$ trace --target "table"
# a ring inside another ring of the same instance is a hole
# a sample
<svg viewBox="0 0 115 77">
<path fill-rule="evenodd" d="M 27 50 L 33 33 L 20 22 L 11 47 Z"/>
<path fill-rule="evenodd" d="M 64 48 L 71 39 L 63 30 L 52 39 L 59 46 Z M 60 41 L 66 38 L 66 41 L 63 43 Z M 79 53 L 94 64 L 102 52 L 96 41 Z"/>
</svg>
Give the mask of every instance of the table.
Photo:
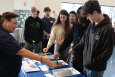
<svg viewBox="0 0 115 77">
<path fill-rule="evenodd" d="M 43 74 L 50 74 L 54 77 L 58 77 L 53 73 L 53 69 L 49 69 L 48 71 L 43 71 L 29 72 L 30 73 L 25 72 L 25 70 L 23 68 L 22 66 L 18 77 L 47 77 Z M 67 76 L 64 77 L 86 77 L 84 75 L 80 74 L 75 74 L 77 75 Z M 69 65 L 67 65 L 63 66 L 54 68 L 55 69 L 67 68 L 71 68 L 70 67 Z M 40 65 L 46 65 L 43 63 L 36 63 L 35 65 L 39 68 Z M 28 60 L 24 60 L 22 61 L 26 61 Z M 54 60 L 53 58 L 51 61 Z"/>
</svg>

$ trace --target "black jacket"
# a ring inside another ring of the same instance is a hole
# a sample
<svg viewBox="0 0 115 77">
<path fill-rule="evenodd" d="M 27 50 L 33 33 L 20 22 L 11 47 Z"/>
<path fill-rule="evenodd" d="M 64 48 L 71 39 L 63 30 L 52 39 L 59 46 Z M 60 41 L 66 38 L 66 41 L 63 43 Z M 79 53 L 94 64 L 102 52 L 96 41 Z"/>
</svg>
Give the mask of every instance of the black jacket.
<svg viewBox="0 0 115 77">
<path fill-rule="evenodd" d="M 85 32 L 88 26 L 89 25 L 83 26 L 77 23 L 75 23 L 72 27 L 65 39 L 59 49 L 58 52 L 61 53 L 72 43 L 73 40 L 74 45 L 77 45 Z M 77 60 L 82 61 L 83 61 L 83 49 L 79 50 L 77 50 L 74 54 L 74 56 Z"/>
<path fill-rule="evenodd" d="M 35 43 L 39 43 L 41 41 L 42 43 L 43 33 L 43 24 L 42 20 L 38 17 L 34 18 L 31 16 L 27 19 L 26 19 L 24 33 L 24 37 L 25 41 L 31 43 L 32 44 L 34 39 Z"/>
<path fill-rule="evenodd" d="M 85 33 L 81 40 L 80 40 L 79 44 L 74 47 L 73 50 L 76 51 L 78 49 L 84 48 L 83 55 L 83 64 L 87 69 L 91 70 L 100 71 L 104 71 L 106 69 L 106 65 L 109 58 L 111 57 L 113 49 L 113 32 L 114 34 L 112 27 L 111 28 L 111 23 L 109 17 L 106 15 L 104 15 L 105 19 L 101 21 L 101 22 L 96 25 L 95 25 L 91 23 L 88 27 L 88 28 Z"/>
</svg>

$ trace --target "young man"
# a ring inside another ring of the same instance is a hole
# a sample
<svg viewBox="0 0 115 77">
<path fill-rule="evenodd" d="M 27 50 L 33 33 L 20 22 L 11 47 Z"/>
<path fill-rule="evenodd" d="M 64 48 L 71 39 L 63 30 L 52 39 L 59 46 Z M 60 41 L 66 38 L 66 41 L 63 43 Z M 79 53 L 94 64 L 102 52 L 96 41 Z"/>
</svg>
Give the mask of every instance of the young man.
<svg viewBox="0 0 115 77">
<path fill-rule="evenodd" d="M 91 0 L 87 1 L 84 5 L 82 9 L 82 15 L 87 16 L 87 20 L 88 18 L 91 22 L 91 24 L 89 25 L 87 30 L 81 40 L 76 46 L 71 49 L 70 49 L 69 53 L 74 53 L 74 51 L 81 49 L 83 49 L 84 47 L 83 54 L 83 60 L 84 70 L 84 74 L 88 77 L 103 77 L 103 74 L 106 69 L 106 65 L 109 58 L 111 57 L 113 49 L 113 29 L 112 29 L 110 20 L 108 16 L 101 13 L 101 9 L 99 4 L 97 0 L 92 0 L 90 1 Z"/>
<path fill-rule="evenodd" d="M 50 37 L 50 32 L 54 22 L 55 22 L 55 19 L 50 16 L 51 9 L 49 7 L 45 7 L 44 10 L 45 14 L 46 14 L 44 18 L 42 18 L 43 24 L 43 31 L 44 33 L 42 45 L 42 49 L 47 47 L 47 44 Z M 54 45 L 52 45 L 49 49 L 49 53 L 50 51 L 53 55 L 54 51 Z"/>
<path fill-rule="evenodd" d="M 74 23 L 76 23 L 76 15 L 75 11 L 71 11 L 69 15 L 70 19 L 70 22 L 73 26 Z"/>
<path fill-rule="evenodd" d="M 31 51 L 33 51 L 34 48 L 35 53 L 37 53 L 41 52 L 41 47 L 43 35 L 43 23 L 41 19 L 37 16 L 37 9 L 35 7 L 31 7 L 31 10 L 32 16 L 31 16 L 26 19 L 25 26 L 24 34 L 25 44 L 25 49 L 27 49 Z"/>
</svg>

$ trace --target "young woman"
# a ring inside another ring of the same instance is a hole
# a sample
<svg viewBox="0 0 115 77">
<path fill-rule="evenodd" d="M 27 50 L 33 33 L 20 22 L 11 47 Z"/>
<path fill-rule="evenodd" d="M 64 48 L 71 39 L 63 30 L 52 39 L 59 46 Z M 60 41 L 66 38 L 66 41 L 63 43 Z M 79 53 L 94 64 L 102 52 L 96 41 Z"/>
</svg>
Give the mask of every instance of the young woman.
<svg viewBox="0 0 115 77">
<path fill-rule="evenodd" d="M 50 58 L 43 57 L 36 55 L 31 52 L 27 50 L 22 48 L 19 44 L 10 33 L 14 33 L 15 30 L 17 26 L 17 17 L 18 17 L 20 16 L 12 12 L 6 12 L 1 15 L 3 16 L 0 16 L 0 77 L 18 77 L 19 71 L 20 73 L 22 58 L 22 56 L 32 59 L 34 59 L 40 61 L 41 61 L 49 67 L 51 68 L 55 68 L 54 67 L 53 63 L 49 60 Z"/>
<path fill-rule="evenodd" d="M 77 44 L 78 44 L 85 32 L 90 22 L 90 21 L 85 18 L 87 17 L 82 18 L 81 15 L 81 11 L 82 7 L 79 7 L 77 11 L 77 17 L 76 22 L 72 27 L 70 31 L 64 41 L 60 47 L 58 51 L 54 56 L 54 58 L 58 59 L 57 58 L 63 53 L 63 49 L 64 51 L 72 42 L 73 40 L 73 45 L 74 43 L 73 47 Z M 78 50 L 74 53 L 73 62 L 73 67 L 77 70 L 83 74 L 83 50 Z"/>
<path fill-rule="evenodd" d="M 61 10 L 60 12 L 57 20 L 53 26 L 51 32 L 51 36 L 48 42 L 48 44 L 46 48 L 45 47 L 43 51 L 45 52 L 49 51 L 48 50 L 55 41 L 56 40 L 55 48 L 54 51 L 54 55 L 57 51 L 58 53 L 58 50 L 63 41 L 70 30 L 72 26 L 69 22 L 69 16 L 67 11 L 65 10 Z M 68 52 L 69 49 L 71 48 L 70 45 L 64 50 L 64 53 L 60 56 L 60 60 L 61 59 L 65 61 L 67 60 L 67 56 L 69 55 Z"/>
</svg>

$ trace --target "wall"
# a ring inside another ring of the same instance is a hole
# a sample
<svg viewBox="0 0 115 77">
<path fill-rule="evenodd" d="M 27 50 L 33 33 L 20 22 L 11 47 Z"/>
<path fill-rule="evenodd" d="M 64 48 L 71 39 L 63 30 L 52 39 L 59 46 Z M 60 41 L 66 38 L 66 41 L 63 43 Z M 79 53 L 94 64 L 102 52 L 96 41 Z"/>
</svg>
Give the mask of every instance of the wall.
<svg viewBox="0 0 115 77">
<path fill-rule="evenodd" d="M 30 10 L 33 5 L 34 7 L 34 0 L 14 0 L 14 9 L 23 10 Z M 26 2 L 26 5 L 24 7 L 24 2 Z"/>
<path fill-rule="evenodd" d="M 48 7 L 47 6 L 51 8 L 52 12 L 54 10 L 55 12 L 55 9 L 58 13 L 61 9 L 61 3 L 64 2 L 78 3 L 84 3 L 89 0 L 35 0 L 35 5 L 40 12 L 40 17 L 41 19 L 44 15 L 44 12 L 43 11 L 44 7 Z M 115 1 L 115 0 L 98 0 L 101 6 L 102 5 L 115 6 L 115 3 L 114 5 Z"/>
<path fill-rule="evenodd" d="M 14 0 L 0 0 L 0 14 L 2 14 L 4 12 L 9 11 L 13 11 L 14 5 L 13 7 L 14 2 L 13 4 Z"/>
</svg>

